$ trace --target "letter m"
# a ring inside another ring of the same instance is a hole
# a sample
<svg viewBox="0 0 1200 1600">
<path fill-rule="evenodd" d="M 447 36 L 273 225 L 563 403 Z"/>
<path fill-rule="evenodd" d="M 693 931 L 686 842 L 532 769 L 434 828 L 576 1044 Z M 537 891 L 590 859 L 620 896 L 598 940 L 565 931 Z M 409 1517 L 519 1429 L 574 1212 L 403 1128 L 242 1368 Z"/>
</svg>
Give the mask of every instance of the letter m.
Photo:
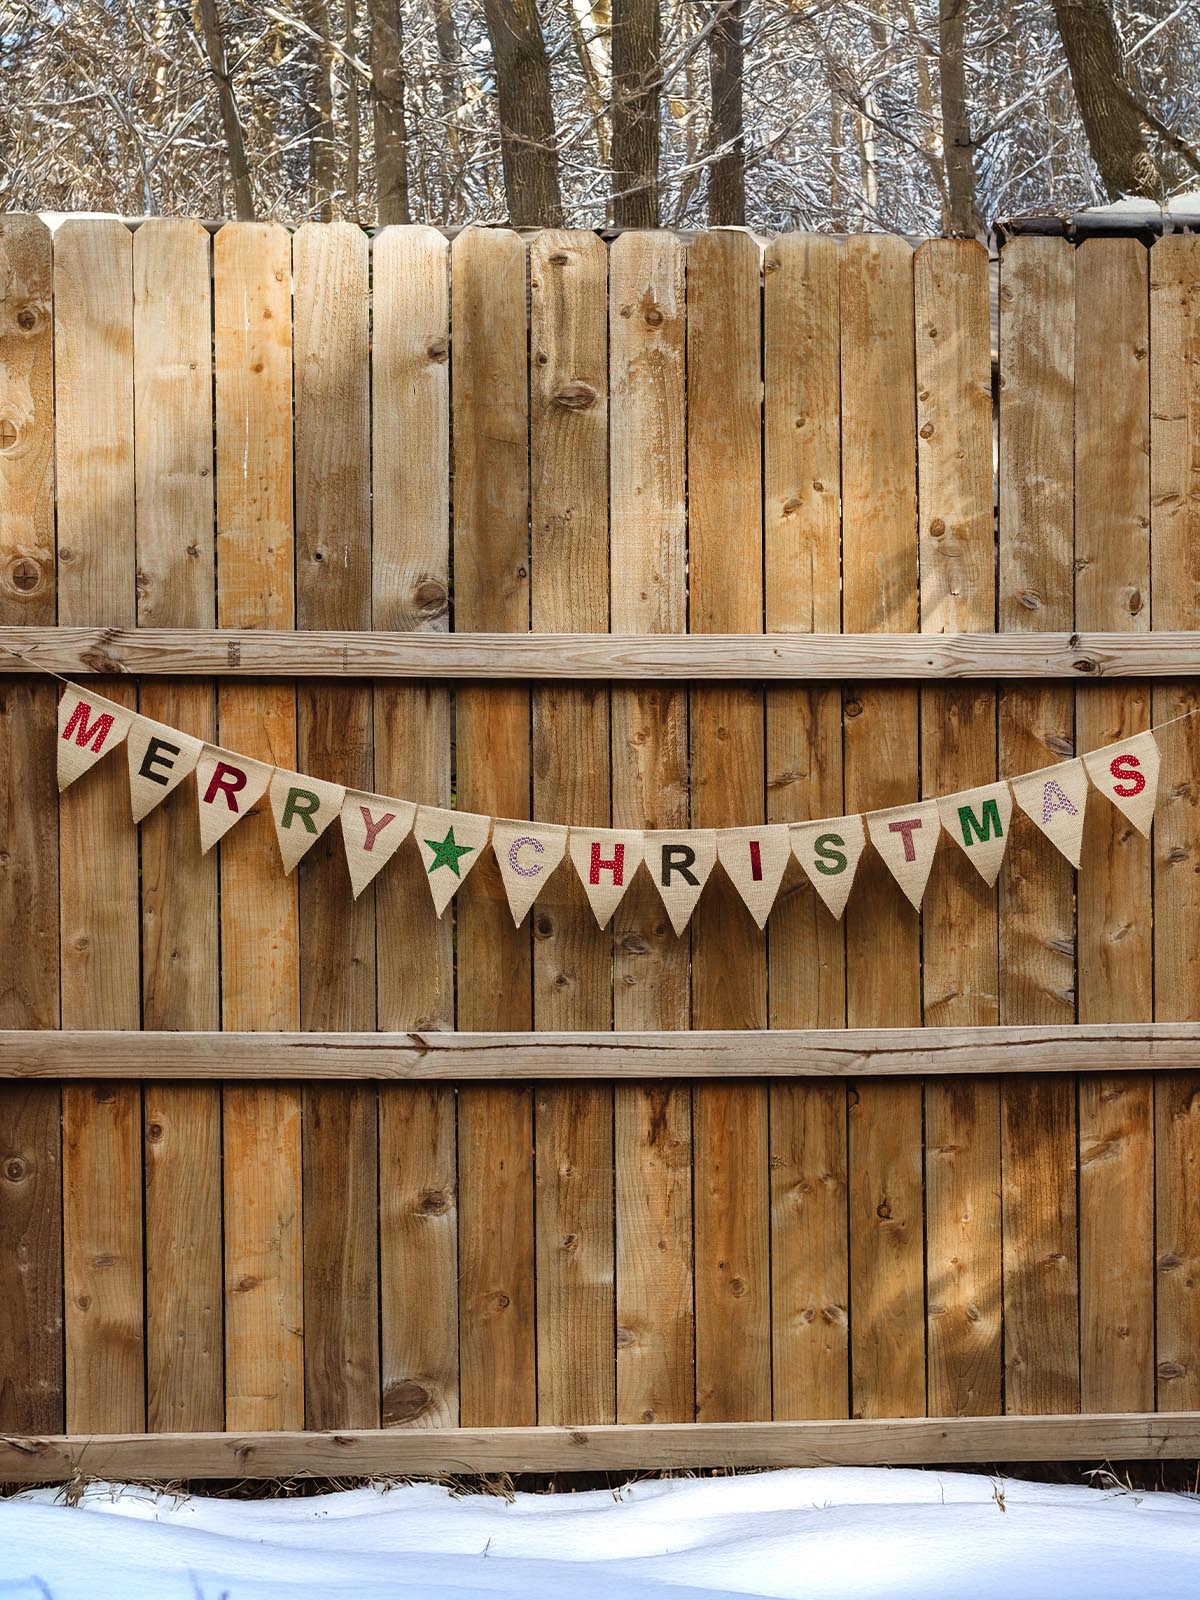
<svg viewBox="0 0 1200 1600">
<path fill-rule="evenodd" d="M 69 742 L 73 734 L 79 747 L 84 748 L 89 745 L 96 754 L 101 751 L 114 722 L 114 717 L 109 713 L 100 713 L 89 726 L 88 719 L 91 715 L 91 708 L 88 703 L 81 701 L 76 704 L 64 729 L 62 737 Z"/>
<path fill-rule="evenodd" d="M 985 801 L 981 809 L 981 817 L 976 817 L 970 806 L 965 805 L 958 807 L 958 814 L 962 830 L 964 847 L 970 848 L 974 842 L 984 842 L 990 837 L 1003 837 L 1003 829 L 996 800 L 992 798 Z"/>
</svg>

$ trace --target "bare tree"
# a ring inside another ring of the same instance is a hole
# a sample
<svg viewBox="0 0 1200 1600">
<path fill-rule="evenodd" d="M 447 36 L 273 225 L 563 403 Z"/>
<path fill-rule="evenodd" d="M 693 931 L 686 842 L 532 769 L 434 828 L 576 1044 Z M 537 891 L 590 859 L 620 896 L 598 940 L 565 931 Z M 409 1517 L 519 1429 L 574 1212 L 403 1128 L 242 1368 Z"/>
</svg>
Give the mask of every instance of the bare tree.
<svg viewBox="0 0 1200 1600">
<path fill-rule="evenodd" d="M 746 215 L 743 110 L 744 49 L 743 37 L 745 0 L 716 0 L 710 44 L 710 71 L 712 142 L 714 157 L 708 179 L 708 218 L 710 226 L 745 225 Z"/>
<path fill-rule="evenodd" d="M 255 212 L 243 132 L 227 63 L 223 30 L 216 0 L 198 0 L 198 12 L 209 69 L 217 87 L 218 101 L 234 196 L 235 210 L 238 220 L 254 220 Z M 155 85 L 161 95 L 163 84 Z"/>
<path fill-rule="evenodd" d="M 336 151 L 334 143 L 334 56 L 332 48 L 329 11 L 326 0 L 303 0 L 301 9 L 310 50 L 313 71 L 307 105 L 310 176 L 310 210 L 316 220 L 329 221 L 333 214 L 333 197 L 336 184 Z"/>
<path fill-rule="evenodd" d="M 403 18 L 399 0 L 369 0 L 370 52 L 378 220 L 381 225 L 406 224 L 411 221 L 408 164 L 408 140 L 403 59 Z"/>
<path fill-rule="evenodd" d="M 535 0 L 484 0 L 484 12 L 495 68 L 504 181 L 510 221 L 519 226 L 561 227 L 563 218 L 559 182 L 555 121 L 551 98 L 549 65 Z"/>
<path fill-rule="evenodd" d="M 973 235 L 976 229 L 975 174 L 967 92 L 965 45 L 965 13 L 967 0 L 939 0 L 939 36 L 942 140 L 948 192 L 948 221 L 950 234 L 961 236 Z"/>
<path fill-rule="evenodd" d="M 1090 149 L 1110 201 L 1129 194 L 1162 200 L 1165 190 L 1162 172 L 1145 146 L 1142 112 L 1128 86 L 1119 38 L 1108 0 L 1051 0 Z"/>
<path fill-rule="evenodd" d="M 659 0 L 614 0 L 612 25 L 613 223 L 620 228 L 653 228 L 659 226 L 658 183 L 660 91 L 662 77 Z"/>
</svg>

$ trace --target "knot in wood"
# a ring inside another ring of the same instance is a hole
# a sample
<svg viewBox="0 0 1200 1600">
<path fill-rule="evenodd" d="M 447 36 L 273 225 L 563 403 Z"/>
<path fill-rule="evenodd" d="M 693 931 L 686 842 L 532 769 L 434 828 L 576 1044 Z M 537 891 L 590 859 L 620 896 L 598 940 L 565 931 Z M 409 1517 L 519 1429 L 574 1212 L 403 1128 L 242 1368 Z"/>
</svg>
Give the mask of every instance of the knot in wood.
<svg viewBox="0 0 1200 1600">
<path fill-rule="evenodd" d="M 428 1407 L 432 1398 L 429 1389 L 416 1380 L 410 1378 L 401 1380 L 386 1387 L 384 1395 L 384 1411 L 385 1425 L 393 1425 L 419 1417 Z"/>
<path fill-rule="evenodd" d="M 160 1122 L 152 1122 L 147 1126 L 146 1133 L 147 1140 L 152 1143 L 162 1140 L 164 1130 Z"/>
<path fill-rule="evenodd" d="M 0 450 L 7 452 L 12 450 L 16 445 L 20 437 L 18 425 L 11 417 L 6 416 L 0 419 Z"/>
<path fill-rule="evenodd" d="M 19 556 L 14 560 L 9 569 L 9 583 L 15 591 L 24 595 L 30 595 L 41 587 L 43 574 L 41 568 L 27 557 Z"/>
<path fill-rule="evenodd" d="M 664 322 L 664 316 L 661 310 L 655 305 L 651 305 L 645 310 L 644 319 L 647 325 L 651 327 L 658 327 Z"/>
<path fill-rule="evenodd" d="M 425 577 L 416 584 L 413 591 L 413 599 L 415 606 L 424 617 L 431 618 L 444 615 L 448 608 L 448 591 L 445 584 L 433 577 Z"/>
<path fill-rule="evenodd" d="M 429 360 L 436 363 L 443 364 L 447 361 L 449 350 L 448 340 L 443 337 L 432 339 L 427 348 L 427 355 Z"/>
<path fill-rule="evenodd" d="M 557 405 L 569 410 L 585 410 L 593 406 L 598 398 L 597 391 L 590 385 L 581 381 L 574 381 L 559 387 L 554 396 L 554 400 Z"/>
<path fill-rule="evenodd" d="M 433 1216 L 445 1215 L 449 1209 L 449 1201 L 445 1192 L 438 1190 L 432 1190 L 426 1192 L 422 1195 L 417 1208 L 422 1215 Z"/>
<path fill-rule="evenodd" d="M 29 333 L 37 328 L 39 321 L 39 313 L 34 307 L 24 306 L 17 311 L 15 319 L 17 327 L 23 332 Z"/>
<path fill-rule="evenodd" d="M 13 1183 L 19 1182 L 25 1177 L 26 1169 L 24 1162 L 19 1157 L 12 1157 L 5 1163 L 4 1172 L 6 1178 Z"/>
</svg>

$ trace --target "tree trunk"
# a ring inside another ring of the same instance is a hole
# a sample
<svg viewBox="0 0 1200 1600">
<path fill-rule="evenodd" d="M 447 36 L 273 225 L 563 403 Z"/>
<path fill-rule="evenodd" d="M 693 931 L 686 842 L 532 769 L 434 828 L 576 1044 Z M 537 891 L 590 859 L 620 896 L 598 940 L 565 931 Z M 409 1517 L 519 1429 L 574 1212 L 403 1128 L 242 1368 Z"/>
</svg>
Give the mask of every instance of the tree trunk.
<svg viewBox="0 0 1200 1600">
<path fill-rule="evenodd" d="M 346 181 L 346 197 L 347 213 L 351 220 L 358 221 L 360 169 L 360 124 L 358 71 L 347 61 L 346 120 L 347 128 Z M 347 0 L 345 11 L 345 26 L 344 49 L 346 56 L 352 60 L 357 57 L 357 31 L 358 21 L 356 0 Z"/>
<path fill-rule="evenodd" d="M 370 51 L 378 221 L 380 226 L 411 222 L 409 185 L 405 88 L 402 54 L 402 16 L 400 0 L 370 0 L 369 13 L 371 42 Z"/>
<path fill-rule="evenodd" d="M 661 70 L 659 0 L 614 0 L 612 37 L 613 199 L 613 223 L 621 228 L 656 228 L 659 220 L 658 193 L 659 129 Z"/>
<path fill-rule="evenodd" d="M 1071 80 L 1093 158 L 1110 201 L 1128 194 L 1160 200 L 1165 196 L 1162 175 L 1146 147 L 1141 116 L 1126 80 L 1119 39 L 1108 0 L 1052 0 L 1054 15 L 1067 58 Z"/>
<path fill-rule="evenodd" d="M 219 106 L 233 187 L 236 218 L 241 221 L 254 220 L 255 212 L 242 128 L 226 60 L 223 32 L 216 0 L 198 0 L 198 10 L 209 67 L 217 86 Z"/>
<path fill-rule="evenodd" d="M 955 236 L 973 236 L 976 230 L 975 177 L 966 85 L 964 16 L 967 0 L 939 0 L 939 38 L 942 134 L 949 203 L 949 232 Z"/>
<path fill-rule="evenodd" d="M 495 65 L 503 167 L 510 222 L 517 226 L 562 227 L 562 216 L 554 118 L 550 91 L 549 66 L 535 0 L 484 0 L 484 13 Z"/>
<path fill-rule="evenodd" d="M 709 175 L 709 226 L 745 225 L 745 195 L 743 121 L 743 31 L 745 0 L 716 0 L 715 22 L 710 39 L 710 78 L 712 113 L 712 149 L 721 152 L 712 163 Z"/>
<path fill-rule="evenodd" d="M 328 8 L 324 0 L 303 0 L 302 18 L 310 32 L 309 41 L 314 69 L 311 96 L 308 105 L 309 160 L 310 170 L 310 212 L 317 221 L 330 221 L 333 214 L 333 196 L 336 180 L 333 116 L 333 59 Z"/>
</svg>

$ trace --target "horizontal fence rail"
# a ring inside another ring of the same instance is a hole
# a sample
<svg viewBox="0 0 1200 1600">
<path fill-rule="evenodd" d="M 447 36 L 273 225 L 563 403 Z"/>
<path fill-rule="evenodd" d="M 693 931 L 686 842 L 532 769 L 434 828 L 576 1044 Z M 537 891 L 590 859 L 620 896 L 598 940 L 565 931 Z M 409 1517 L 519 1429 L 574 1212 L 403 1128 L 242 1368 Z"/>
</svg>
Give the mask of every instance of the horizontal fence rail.
<svg viewBox="0 0 1200 1600">
<path fill-rule="evenodd" d="M 614 1033 L 453 1033 L 344 1034 L 115 1031 L 0 1031 L 0 1079 L 280 1080 L 323 1079 L 414 1082 L 578 1079 L 928 1077 L 971 1075 L 1194 1070 L 1200 1065 L 1200 1023 L 1113 1024 L 1083 1026 L 918 1028 Z"/>
<path fill-rule="evenodd" d="M 1200 647 L 1195 633 L 895 634 L 632 635 L 573 633 L 418 633 L 48 627 L 0 627 L 0 648 L 28 658 L 0 661 L 3 670 L 18 673 L 42 669 L 69 675 L 335 677 L 632 681 L 663 679 L 719 681 L 756 680 L 906 680 L 1168 678 L 1195 676 L 1200 669 Z"/>
<path fill-rule="evenodd" d="M 578 1471 L 638 1471 L 651 1462 L 665 1469 L 905 1465 L 1063 1460 L 1174 1460 L 1200 1457 L 1200 1412 L 820 1421 L 416 1430 L 27 1437 L 0 1437 L 0 1478 L 13 1482 L 65 1481 L 83 1475 L 110 1479 L 328 1477 Z"/>
</svg>

